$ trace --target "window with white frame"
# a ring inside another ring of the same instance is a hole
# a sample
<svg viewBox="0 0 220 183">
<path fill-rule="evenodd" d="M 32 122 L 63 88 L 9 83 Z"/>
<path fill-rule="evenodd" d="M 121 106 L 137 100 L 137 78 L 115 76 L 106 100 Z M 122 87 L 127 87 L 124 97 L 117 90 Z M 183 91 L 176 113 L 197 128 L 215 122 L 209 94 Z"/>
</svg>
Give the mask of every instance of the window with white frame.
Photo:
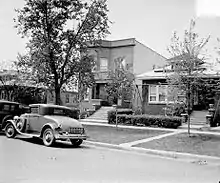
<svg viewBox="0 0 220 183">
<path fill-rule="evenodd" d="M 100 58 L 100 71 L 107 71 L 108 69 L 108 59 L 106 58 Z"/>
<path fill-rule="evenodd" d="M 155 85 L 150 85 L 149 88 L 149 102 L 156 102 L 157 100 L 157 86 Z"/>
<path fill-rule="evenodd" d="M 172 89 L 167 85 L 149 85 L 149 103 L 157 103 L 174 102 L 180 102 L 185 101 L 185 92 L 183 91 L 181 91 L 176 88 L 172 88 Z"/>
</svg>

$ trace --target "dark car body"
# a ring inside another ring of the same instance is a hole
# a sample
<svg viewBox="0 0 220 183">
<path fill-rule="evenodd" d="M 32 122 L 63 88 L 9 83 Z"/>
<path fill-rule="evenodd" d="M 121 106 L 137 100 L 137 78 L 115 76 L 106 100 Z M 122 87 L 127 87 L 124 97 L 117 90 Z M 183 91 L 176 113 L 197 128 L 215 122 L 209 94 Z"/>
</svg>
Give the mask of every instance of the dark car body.
<svg viewBox="0 0 220 183">
<path fill-rule="evenodd" d="M 13 102 L 5 100 L 0 100 L 0 130 L 2 125 L 2 124 L 8 120 L 11 119 L 13 119 L 14 116 L 20 116 L 22 112 L 21 107 L 20 109 L 20 104 L 16 102 Z"/>
<path fill-rule="evenodd" d="M 23 114 L 19 117 L 17 117 L 13 120 L 8 120 L 6 125 L 3 127 L 5 132 L 8 137 L 12 137 L 16 135 L 11 133 L 15 131 L 17 132 L 15 133 L 26 136 L 42 138 L 45 145 L 47 146 L 51 146 L 55 140 L 71 140 L 72 144 L 77 146 L 81 144 L 83 140 L 87 139 L 84 128 L 78 120 L 74 119 L 75 115 L 74 111 L 70 108 L 63 106 L 47 104 L 33 104 L 29 105 L 30 109 L 30 113 Z M 9 125 L 9 130 L 7 129 L 7 125 Z"/>
</svg>

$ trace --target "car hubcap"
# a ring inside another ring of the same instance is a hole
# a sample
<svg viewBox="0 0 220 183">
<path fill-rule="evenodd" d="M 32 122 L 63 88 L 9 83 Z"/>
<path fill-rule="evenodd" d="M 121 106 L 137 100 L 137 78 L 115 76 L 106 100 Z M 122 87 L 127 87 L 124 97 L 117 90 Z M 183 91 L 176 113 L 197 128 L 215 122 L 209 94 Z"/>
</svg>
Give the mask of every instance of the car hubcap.
<svg viewBox="0 0 220 183">
<path fill-rule="evenodd" d="M 12 127 L 8 127 L 8 128 L 7 132 L 9 136 L 13 135 L 14 130 L 13 129 Z"/>
<path fill-rule="evenodd" d="M 51 132 L 47 132 L 45 136 L 45 138 L 46 142 L 50 143 L 52 139 L 52 135 Z"/>
</svg>

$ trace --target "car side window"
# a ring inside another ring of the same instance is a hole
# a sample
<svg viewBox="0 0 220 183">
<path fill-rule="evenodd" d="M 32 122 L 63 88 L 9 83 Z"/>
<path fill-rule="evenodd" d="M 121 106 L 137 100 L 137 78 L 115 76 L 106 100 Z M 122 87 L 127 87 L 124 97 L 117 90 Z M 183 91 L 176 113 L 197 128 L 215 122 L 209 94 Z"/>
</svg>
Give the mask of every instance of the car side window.
<svg viewBox="0 0 220 183">
<path fill-rule="evenodd" d="M 8 104 L 4 104 L 2 110 L 5 111 L 10 111 L 10 105 Z"/>
<path fill-rule="evenodd" d="M 38 114 L 38 107 L 31 107 L 31 113 L 34 114 Z"/>
<path fill-rule="evenodd" d="M 17 107 L 15 105 L 11 105 L 11 111 L 15 111 L 15 107 Z"/>
</svg>

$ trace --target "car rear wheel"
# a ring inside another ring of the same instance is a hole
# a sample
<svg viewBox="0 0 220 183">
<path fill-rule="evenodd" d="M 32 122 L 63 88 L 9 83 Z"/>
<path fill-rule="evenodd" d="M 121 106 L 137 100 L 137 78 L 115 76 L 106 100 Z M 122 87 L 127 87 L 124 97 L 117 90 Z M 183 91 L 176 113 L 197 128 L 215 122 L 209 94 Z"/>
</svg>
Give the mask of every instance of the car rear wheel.
<svg viewBox="0 0 220 183">
<path fill-rule="evenodd" d="M 77 147 L 81 145 L 83 141 L 82 139 L 70 139 L 71 142 L 74 147 Z"/>
<path fill-rule="evenodd" d="M 53 132 L 54 131 L 50 128 L 46 128 L 43 133 L 43 142 L 45 146 L 52 146 L 54 144 L 55 140 Z"/>
<path fill-rule="evenodd" d="M 7 124 L 5 129 L 5 133 L 8 138 L 12 138 L 15 137 L 16 133 L 14 126 L 11 124 Z"/>
</svg>

